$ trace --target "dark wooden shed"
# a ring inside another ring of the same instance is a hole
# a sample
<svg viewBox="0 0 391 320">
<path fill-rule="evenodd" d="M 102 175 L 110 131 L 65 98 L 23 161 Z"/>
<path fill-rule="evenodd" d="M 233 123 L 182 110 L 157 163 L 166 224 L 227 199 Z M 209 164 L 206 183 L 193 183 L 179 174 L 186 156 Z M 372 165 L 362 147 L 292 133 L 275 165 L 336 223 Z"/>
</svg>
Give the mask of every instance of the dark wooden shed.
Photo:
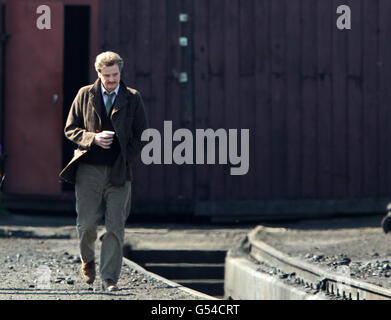
<svg viewBox="0 0 391 320">
<path fill-rule="evenodd" d="M 391 169 L 390 156 L 391 128 L 388 123 L 390 116 L 391 91 L 388 87 L 391 79 L 391 2 L 387 0 L 139 0 L 60 1 L 47 2 L 55 9 L 72 4 L 88 5 L 90 10 L 89 57 L 83 61 L 90 65 L 87 81 L 95 81 L 92 65 L 97 52 L 107 50 L 117 51 L 125 60 L 123 78 L 128 85 L 139 90 L 143 96 L 149 115 L 151 127 L 163 132 L 163 121 L 172 121 L 173 129 L 250 129 L 250 153 L 249 172 L 242 176 L 230 176 L 230 165 L 145 165 L 140 161 L 136 164 L 133 199 L 134 214 L 156 213 L 163 217 L 175 214 L 211 217 L 215 220 L 281 218 L 304 216 L 317 217 L 333 214 L 378 213 L 384 211 L 391 194 Z M 41 151 L 35 163 L 24 156 L 26 141 L 7 140 L 6 133 L 4 147 L 7 152 L 6 169 L 21 174 L 19 178 L 10 177 L 5 189 L 17 194 L 54 194 L 60 198 L 73 192 L 67 187 L 61 186 L 54 176 L 61 162 L 69 158 L 70 147 L 63 142 L 64 155 L 57 153 L 62 123 L 57 120 L 45 137 L 52 142 L 57 158 L 56 163 L 42 163 Z M 22 74 L 27 84 L 35 79 L 27 65 L 20 64 L 20 59 L 13 60 L 13 38 L 27 22 L 17 18 L 24 12 L 12 10 L 17 2 L 35 7 L 38 1 L 4 1 L 14 16 L 5 15 L 11 36 L 7 43 L 5 94 L 5 132 L 16 125 L 6 117 L 15 117 L 10 102 L 21 88 L 9 84 L 8 77 L 20 79 Z M 69 66 L 79 66 L 77 54 L 71 58 L 73 50 L 61 50 L 68 36 L 83 33 L 81 28 L 72 29 L 72 19 L 64 30 L 58 26 L 58 45 L 50 45 L 42 55 L 42 61 L 49 63 L 42 76 L 55 70 L 58 78 L 69 69 L 51 58 L 60 55 Z M 336 25 L 338 5 L 347 5 L 351 8 L 352 30 L 339 30 Z M 33 178 L 36 189 L 25 185 L 26 164 L 32 172 L 40 165 L 48 180 Z M 61 112 L 66 113 L 76 89 L 62 84 L 66 92 L 59 91 L 59 98 L 65 101 Z M 11 160 L 17 152 L 21 154 L 18 166 Z M 26 106 L 20 101 L 21 116 L 26 117 Z M 26 36 L 37 37 L 41 34 L 36 31 Z M 43 103 L 50 109 L 52 101 Z M 64 84 L 72 80 L 64 76 Z M 19 29 L 11 28 L 18 21 Z M 38 127 L 43 121 L 30 124 Z"/>
</svg>

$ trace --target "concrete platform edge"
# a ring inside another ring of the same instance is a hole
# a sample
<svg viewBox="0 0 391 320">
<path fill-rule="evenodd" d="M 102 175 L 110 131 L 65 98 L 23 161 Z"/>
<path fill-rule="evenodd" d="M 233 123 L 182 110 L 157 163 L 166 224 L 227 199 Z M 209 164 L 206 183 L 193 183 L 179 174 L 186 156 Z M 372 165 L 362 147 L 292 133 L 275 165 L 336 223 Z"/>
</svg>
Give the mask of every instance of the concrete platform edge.
<svg viewBox="0 0 391 320">
<path fill-rule="evenodd" d="M 230 297 L 235 300 L 328 300 L 326 297 L 319 294 L 308 293 L 293 286 L 286 284 L 281 280 L 261 272 L 257 271 L 257 265 L 244 257 L 234 257 L 228 252 L 225 265 L 225 297 L 231 296 Z"/>
</svg>

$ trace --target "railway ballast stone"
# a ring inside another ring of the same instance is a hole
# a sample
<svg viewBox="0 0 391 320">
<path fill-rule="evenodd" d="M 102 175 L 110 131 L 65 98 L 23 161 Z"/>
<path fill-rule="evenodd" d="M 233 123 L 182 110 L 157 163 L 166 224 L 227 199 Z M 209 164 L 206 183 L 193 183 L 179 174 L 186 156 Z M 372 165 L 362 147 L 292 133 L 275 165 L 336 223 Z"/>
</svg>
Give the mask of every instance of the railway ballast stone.
<svg viewBox="0 0 391 320">
<path fill-rule="evenodd" d="M 32 238 L 30 232 L 20 233 L 8 232 L 2 228 L 0 235 L 0 276 L 2 283 L 0 294 L 0 300 L 196 300 L 201 298 L 187 293 L 180 289 L 169 286 L 165 283 L 149 277 L 125 263 L 123 265 L 120 279 L 118 284 L 121 289 L 118 293 L 106 293 L 101 290 L 101 281 L 98 275 L 93 285 L 85 284 L 80 275 L 80 259 L 78 255 L 78 239 L 71 238 L 65 239 L 51 238 L 47 235 L 41 239 L 35 232 Z M 99 270 L 99 257 L 97 257 L 97 270 Z"/>
<path fill-rule="evenodd" d="M 292 257 L 297 258 L 323 268 L 325 271 L 338 273 L 348 268 L 350 278 L 366 281 L 387 289 L 391 289 L 391 234 L 385 234 L 380 226 L 382 216 L 376 215 L 372 216 L 312 220 L 279 224 L 267 224 L 257 235 L 257 239 Z"/>
</svg>

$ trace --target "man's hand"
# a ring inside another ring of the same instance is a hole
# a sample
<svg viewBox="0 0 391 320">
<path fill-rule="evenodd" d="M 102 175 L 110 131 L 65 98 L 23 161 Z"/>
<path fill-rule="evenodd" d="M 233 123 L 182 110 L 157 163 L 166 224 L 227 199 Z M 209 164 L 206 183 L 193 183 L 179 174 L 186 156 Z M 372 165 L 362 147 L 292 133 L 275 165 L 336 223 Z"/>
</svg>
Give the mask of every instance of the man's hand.
<svg viewBox="0 0 391 320">
<path fill-rule="evenodd" d="M 104 132 L 99 132 L 101 133 L 97 133 L 94 138 L 94 143 L 104 149 L 110 149 L 111 145 L 113 141 L 113 136 L 110 136 L 108 135 Z"/>
</svg>

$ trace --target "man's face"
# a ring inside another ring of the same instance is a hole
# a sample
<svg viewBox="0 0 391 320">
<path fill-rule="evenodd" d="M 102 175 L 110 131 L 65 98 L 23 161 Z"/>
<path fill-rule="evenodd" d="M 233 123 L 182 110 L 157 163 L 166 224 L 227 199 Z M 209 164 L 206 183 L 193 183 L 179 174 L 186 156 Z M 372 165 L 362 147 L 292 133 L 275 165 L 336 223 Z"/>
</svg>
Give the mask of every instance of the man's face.
<svg viewBox="0 0 391 320">
<path fill-rule="evenodd" d="M 114 66 L 108 66 L 104 67 L 98 75 L 104 87 L 109 93 L 113 91 L 118 85 L 120 81 L 120 72 L 119 68 L 117 64 L 112 65 Z"/>
</svg>

